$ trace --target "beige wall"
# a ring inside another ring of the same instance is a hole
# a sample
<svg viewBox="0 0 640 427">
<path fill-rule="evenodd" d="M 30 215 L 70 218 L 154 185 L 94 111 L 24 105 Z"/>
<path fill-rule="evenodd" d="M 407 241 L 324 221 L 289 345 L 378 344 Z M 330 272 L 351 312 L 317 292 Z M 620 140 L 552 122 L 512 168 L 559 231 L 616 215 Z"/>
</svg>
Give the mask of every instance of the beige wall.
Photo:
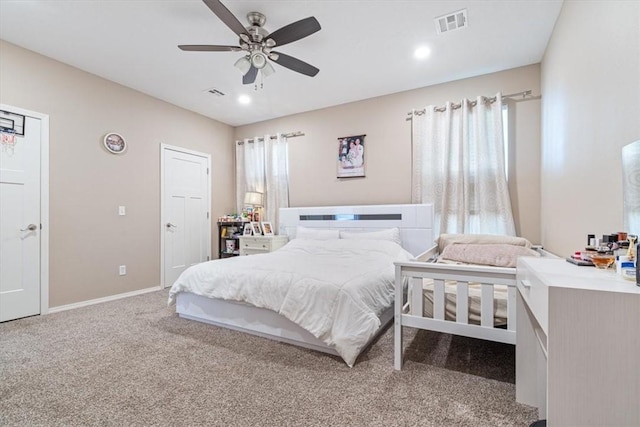
<svg viewBox="0 0 640 427">
<path fill-rule="evenodd" d="M 621 231 L 623 222 L 622 205 L 621 147 L 640 138 L 640 1 L 565 1 L 542 64 L 542 126 L 543 130 L 541 186 L 542 220 L 542 240 L 546 248 L 558 254 L 566 255 L 584 247 L 588 233 L 600 235 Z"/>
<path fill-rule="evenodd" d="M 50 303 L 51 307 L 157 286 L 160 282 L 160 144 L 165 143 L 212 154 L 212 228 L 218 215 L 234 210 L 233 128 L 16 46 L 0 41 L 0 102 L 10 105 L 50 115 Z M 103 136 L 110 131 L 120 132 L 126 139 L 129 147 L 124 154 L 116 156 L 108 153 L 101 145 Z M 122 264 L 127 264 L 127 276 L 119 276 L 117 267 Z M 127 215 L 121 218 L 116 210 L 119 205 L 127 206 Z M 213 239 L 213 255 L 217 241 Z"/>
<path fill-rule="evenodd" d="M 535 95 L 540 93 L 540 69 L 538 64 L 515 69 L 323 109 L 236 128 L 236 138 L 241 139 L 267 133 L 303 131 L 306 136 L 291 139 L 289 155 L 290 169 L 290 206 L 318 206 L 352 204 L 411 203 L 411 124 L 404 119 L 412 108 L 418 109 L 431 104 L 441 105 L 446 102 L 483 95 L 492 95 L 500 91 L 506 94 L 531 89 Z M 514 213 L 519 234 L 535 242 L 540 242 L 539 192 L 540 136 L 540 100 L 529 100 L 512 103 L 514 139 L 510 180 Z M 336 179 L 337 137 L 366 134 L 366 178 Z"/>
</svg>

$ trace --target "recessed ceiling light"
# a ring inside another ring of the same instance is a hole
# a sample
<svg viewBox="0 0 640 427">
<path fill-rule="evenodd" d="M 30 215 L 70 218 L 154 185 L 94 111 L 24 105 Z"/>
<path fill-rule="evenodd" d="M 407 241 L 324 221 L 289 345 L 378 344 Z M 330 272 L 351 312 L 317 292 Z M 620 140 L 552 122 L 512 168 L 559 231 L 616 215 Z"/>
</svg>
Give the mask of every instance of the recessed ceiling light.
<svg viewBox="0 0 640 427">
<path fill-rule="evenodd" d="M 238 97 L 238 102 L 241 104 L 248 104 L 251 102 L 251 98 L 249 96 L 245 95 L 242 95 Z"/>
<path fill-rule="evenodd" d="M 417 59 L 423 59 L 428 58 L 431 52 L 430 48 L 426 46 L 422 46 L 417 48 L 414 52 L 414 57 Z"/>
</svg>

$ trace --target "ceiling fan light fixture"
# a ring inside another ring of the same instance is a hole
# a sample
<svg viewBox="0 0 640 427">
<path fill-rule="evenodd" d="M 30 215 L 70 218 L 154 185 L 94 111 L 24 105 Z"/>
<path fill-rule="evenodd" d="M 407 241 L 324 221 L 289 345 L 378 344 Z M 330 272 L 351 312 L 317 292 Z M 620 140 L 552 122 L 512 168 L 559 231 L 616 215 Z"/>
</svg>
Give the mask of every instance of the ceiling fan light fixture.
<svg viewBox="0 0 640 427">
<path fill-rule="evenodd" d="M 262 52 L 258 51 L 254 51 L 251 55 L 251 63 L 255 68 L 260 69 L 264 68 L 267 63 L 267 59 L 265 55 Z"/>
<path fill-rule="evenodd" d="M 243 85 L 254 84 L 258 73 L 262 70 L 261 77 L 267 77 L 275 72 L 270 62 L 274 62 L 290 70 L 313 78 L 318 73 L 319 69 L 301 60 L 283 53 L 271 52 L 275 46 L 282 46 L 310 36 L 322 28 L 316 18 L 312 16 L 284 26 L 271 33 L 264 28 L 266 18 L 264 14 L 257 12 L 250 12 L 246 15 L 250 26 L 243 25 L 223 4 L 221 0 L 202 0 L 211 11 L 237 36 L 239 41 L 238 46 L 212 45 L 179 45 L 178 48 L 184 51 L 217 52 L 240 51 L 246 52 L 243 57 L 238 59 L 234 65 L 243 75 L 242 80 Z"/>
<path fill-rule="evenodd" d="M 244 56 L 235 62 L 234 66 L 244 75 L 250 70 L 251 66 L 251 61 L 250 61 L 248 56 Z"/>
<path fill-rule="evenodd" d="M 275 70 L 271 64 L 267 62 L 261 71 L 263 76 L 266 78 L 273 74 L 275 71 Z"/>
</svg>

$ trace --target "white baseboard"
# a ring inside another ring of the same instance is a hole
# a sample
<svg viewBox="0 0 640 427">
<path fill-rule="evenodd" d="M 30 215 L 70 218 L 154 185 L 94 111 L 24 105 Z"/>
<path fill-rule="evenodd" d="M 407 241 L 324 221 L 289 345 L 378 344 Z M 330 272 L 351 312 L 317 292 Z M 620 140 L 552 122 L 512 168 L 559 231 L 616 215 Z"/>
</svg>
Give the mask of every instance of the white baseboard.
<svg viewBox="0 0 640 427">
<path fill-rule="evenodd" d="M 54 307 L 49 307 L 48 314 L 74 309 L 92 305 L 116 300 L 120 299 L 139 295 L 160 290 L 164 288 L 160 286 L 154 286 L 154 287 L 123 293 L 105 297 L 90 300 Z"/>
</svg>

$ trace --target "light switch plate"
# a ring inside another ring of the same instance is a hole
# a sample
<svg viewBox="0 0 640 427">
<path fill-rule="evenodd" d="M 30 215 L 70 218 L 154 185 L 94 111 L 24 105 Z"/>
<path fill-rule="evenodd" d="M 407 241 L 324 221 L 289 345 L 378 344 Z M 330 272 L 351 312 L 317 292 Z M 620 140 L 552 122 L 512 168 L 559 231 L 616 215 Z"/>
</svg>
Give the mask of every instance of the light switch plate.
<svg viewBox="0 0 640 427">
<path fill-rule="evenodd" d="M 120 216 L 125 216 L 126 214 L 126 210 L 125 206 L 119 206 L 118 208 L 118 212 Z"/>
<path fill-rule="evenodd" d="M 126 265 L 122 265 L 120 266 L 119 267 L 119 275 L 126 275 Z"/>
</svg>

